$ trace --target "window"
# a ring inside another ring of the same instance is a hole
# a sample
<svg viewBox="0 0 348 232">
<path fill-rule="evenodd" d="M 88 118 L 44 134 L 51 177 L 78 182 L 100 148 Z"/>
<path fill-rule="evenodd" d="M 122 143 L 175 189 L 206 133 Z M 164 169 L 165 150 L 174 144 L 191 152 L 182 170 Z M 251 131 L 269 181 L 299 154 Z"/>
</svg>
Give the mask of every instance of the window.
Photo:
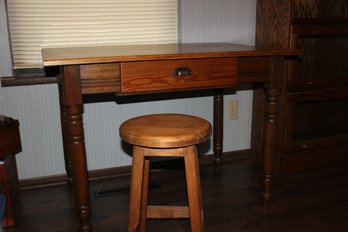
<svg viewBox="0 0 348 232">
<path fill-rule="evenodd" d="M 38 68 L 42 67 L 41 49 L 45 47 L 57 47 L 98 45 L 107 44 L 138 44 L 161 43 L 173 43 L 177 42 L 178 32 L 177 0 L 7 0 L 7 8 L 14 69 L 25 69 Z"/>
</svg>

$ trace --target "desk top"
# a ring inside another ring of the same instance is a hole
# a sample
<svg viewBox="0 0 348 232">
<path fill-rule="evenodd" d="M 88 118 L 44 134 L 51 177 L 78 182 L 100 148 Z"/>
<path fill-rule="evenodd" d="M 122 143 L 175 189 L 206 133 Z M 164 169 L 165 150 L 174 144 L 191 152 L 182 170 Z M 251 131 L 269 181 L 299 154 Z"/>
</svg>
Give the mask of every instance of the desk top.
<svg viewBox="0 0 348 232">
<path fill-rule="evenodd" d="M 165 44 L 143 45 L 129 45 L 107 46 L 76 47 L 54 48 L 46 48 L 42 50 L 43 60 L 44 66 L 57 66 L 66 65 L 87 64 L 134 61 L 143 61 L 169 59 L 181 59 L 204 58 L 227 57 L 273 56 L 295 55 L 299 55 L 303 53 L 301 50 L 277 49 L 266 49 L 237 44 L 227 43 L 191 43 L 183 44 Z"/>
</svg>

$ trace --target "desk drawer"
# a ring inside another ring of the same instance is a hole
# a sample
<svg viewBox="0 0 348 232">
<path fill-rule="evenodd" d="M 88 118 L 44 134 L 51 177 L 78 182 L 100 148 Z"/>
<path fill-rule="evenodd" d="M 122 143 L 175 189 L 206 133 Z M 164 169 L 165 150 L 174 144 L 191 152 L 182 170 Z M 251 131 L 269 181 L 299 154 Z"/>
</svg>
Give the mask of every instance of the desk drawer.
<svg viewBox="0 0 348 232">
<path fill-rule="evenodd" d="M 193 59 L 171 60 L 154 61 L 134 62 L 126 62 L 121 64 L 121 94 L 125 94 L 147 92 L 158 92 L 163 91 L 208 88 L 216 88 L 232 86 L 237 82 L 237 59 L 233 58 L 212 58 L 210 59 Z"/>
</svg>

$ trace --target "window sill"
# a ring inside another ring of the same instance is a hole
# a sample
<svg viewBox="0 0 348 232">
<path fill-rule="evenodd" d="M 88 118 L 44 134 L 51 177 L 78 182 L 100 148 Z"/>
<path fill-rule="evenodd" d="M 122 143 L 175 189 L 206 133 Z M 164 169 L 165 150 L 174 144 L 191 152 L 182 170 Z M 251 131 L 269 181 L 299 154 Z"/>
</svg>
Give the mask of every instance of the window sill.
<svg viewBox="0 0 348 232">
<path fill-rule="evenodd" d="M 31 85 L 47 84 L 56 83 L 57 81 L 57 77 L 35 77 L 25 78 L 7 77 L 2 77 L 1 80 L 1 85 L 4 87 L 16 86 Z"/>
<path fill-rule="evenodd" d="M 57 81 L 57 77 L 60 73 L 55 70 L 54 70 L 32 69 L 24 69 L 20 70 L 14 70 L 14 75 L 9 77 L 2 77 L 1 80 L 1 85 L 4 87 L 14 86 L 33 85 L 49 84 L 58 82 Z"/>
</svg>

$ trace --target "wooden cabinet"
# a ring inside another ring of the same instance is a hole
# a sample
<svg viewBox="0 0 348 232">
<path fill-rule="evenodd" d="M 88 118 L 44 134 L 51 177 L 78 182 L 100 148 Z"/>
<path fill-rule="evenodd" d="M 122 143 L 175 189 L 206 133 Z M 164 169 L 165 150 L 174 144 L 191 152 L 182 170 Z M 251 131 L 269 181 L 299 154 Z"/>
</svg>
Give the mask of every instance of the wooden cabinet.
<svg viewBox="0 0 348 232">
<path fill-rule="evenodd" d="M 6 208 L 5 217 L 2 224 L 6 227 L 13 226 L 15 225 L 15 202 L 16 194 L 19 189 L 18 177 L 16 164 L 16 160 L 14 155 L 22 151 L 19 129 L 19 121 L 11 118 L 0 115 L 0 192 L 4 193 L 6 197 Z"/>
<path fill-rule="evenodd" d="M 332 165 L 348 161 L 348 0 L 259 0 L 257 4 L 257 19 L 256 42 L 257 46 L 277 48 L 298 48 L 304 50 L 304 55 L 298 60 L 290 64 L 287 69 L 287 77 L 282 84 L 284 88 L 281 98 L 280 123 L 278 127 L 281 135 L 277 143 L 276 171 L 286 173 Z M 259 101 L 261 93 L 256 91 L 254 100 Z"/>
</svg>

